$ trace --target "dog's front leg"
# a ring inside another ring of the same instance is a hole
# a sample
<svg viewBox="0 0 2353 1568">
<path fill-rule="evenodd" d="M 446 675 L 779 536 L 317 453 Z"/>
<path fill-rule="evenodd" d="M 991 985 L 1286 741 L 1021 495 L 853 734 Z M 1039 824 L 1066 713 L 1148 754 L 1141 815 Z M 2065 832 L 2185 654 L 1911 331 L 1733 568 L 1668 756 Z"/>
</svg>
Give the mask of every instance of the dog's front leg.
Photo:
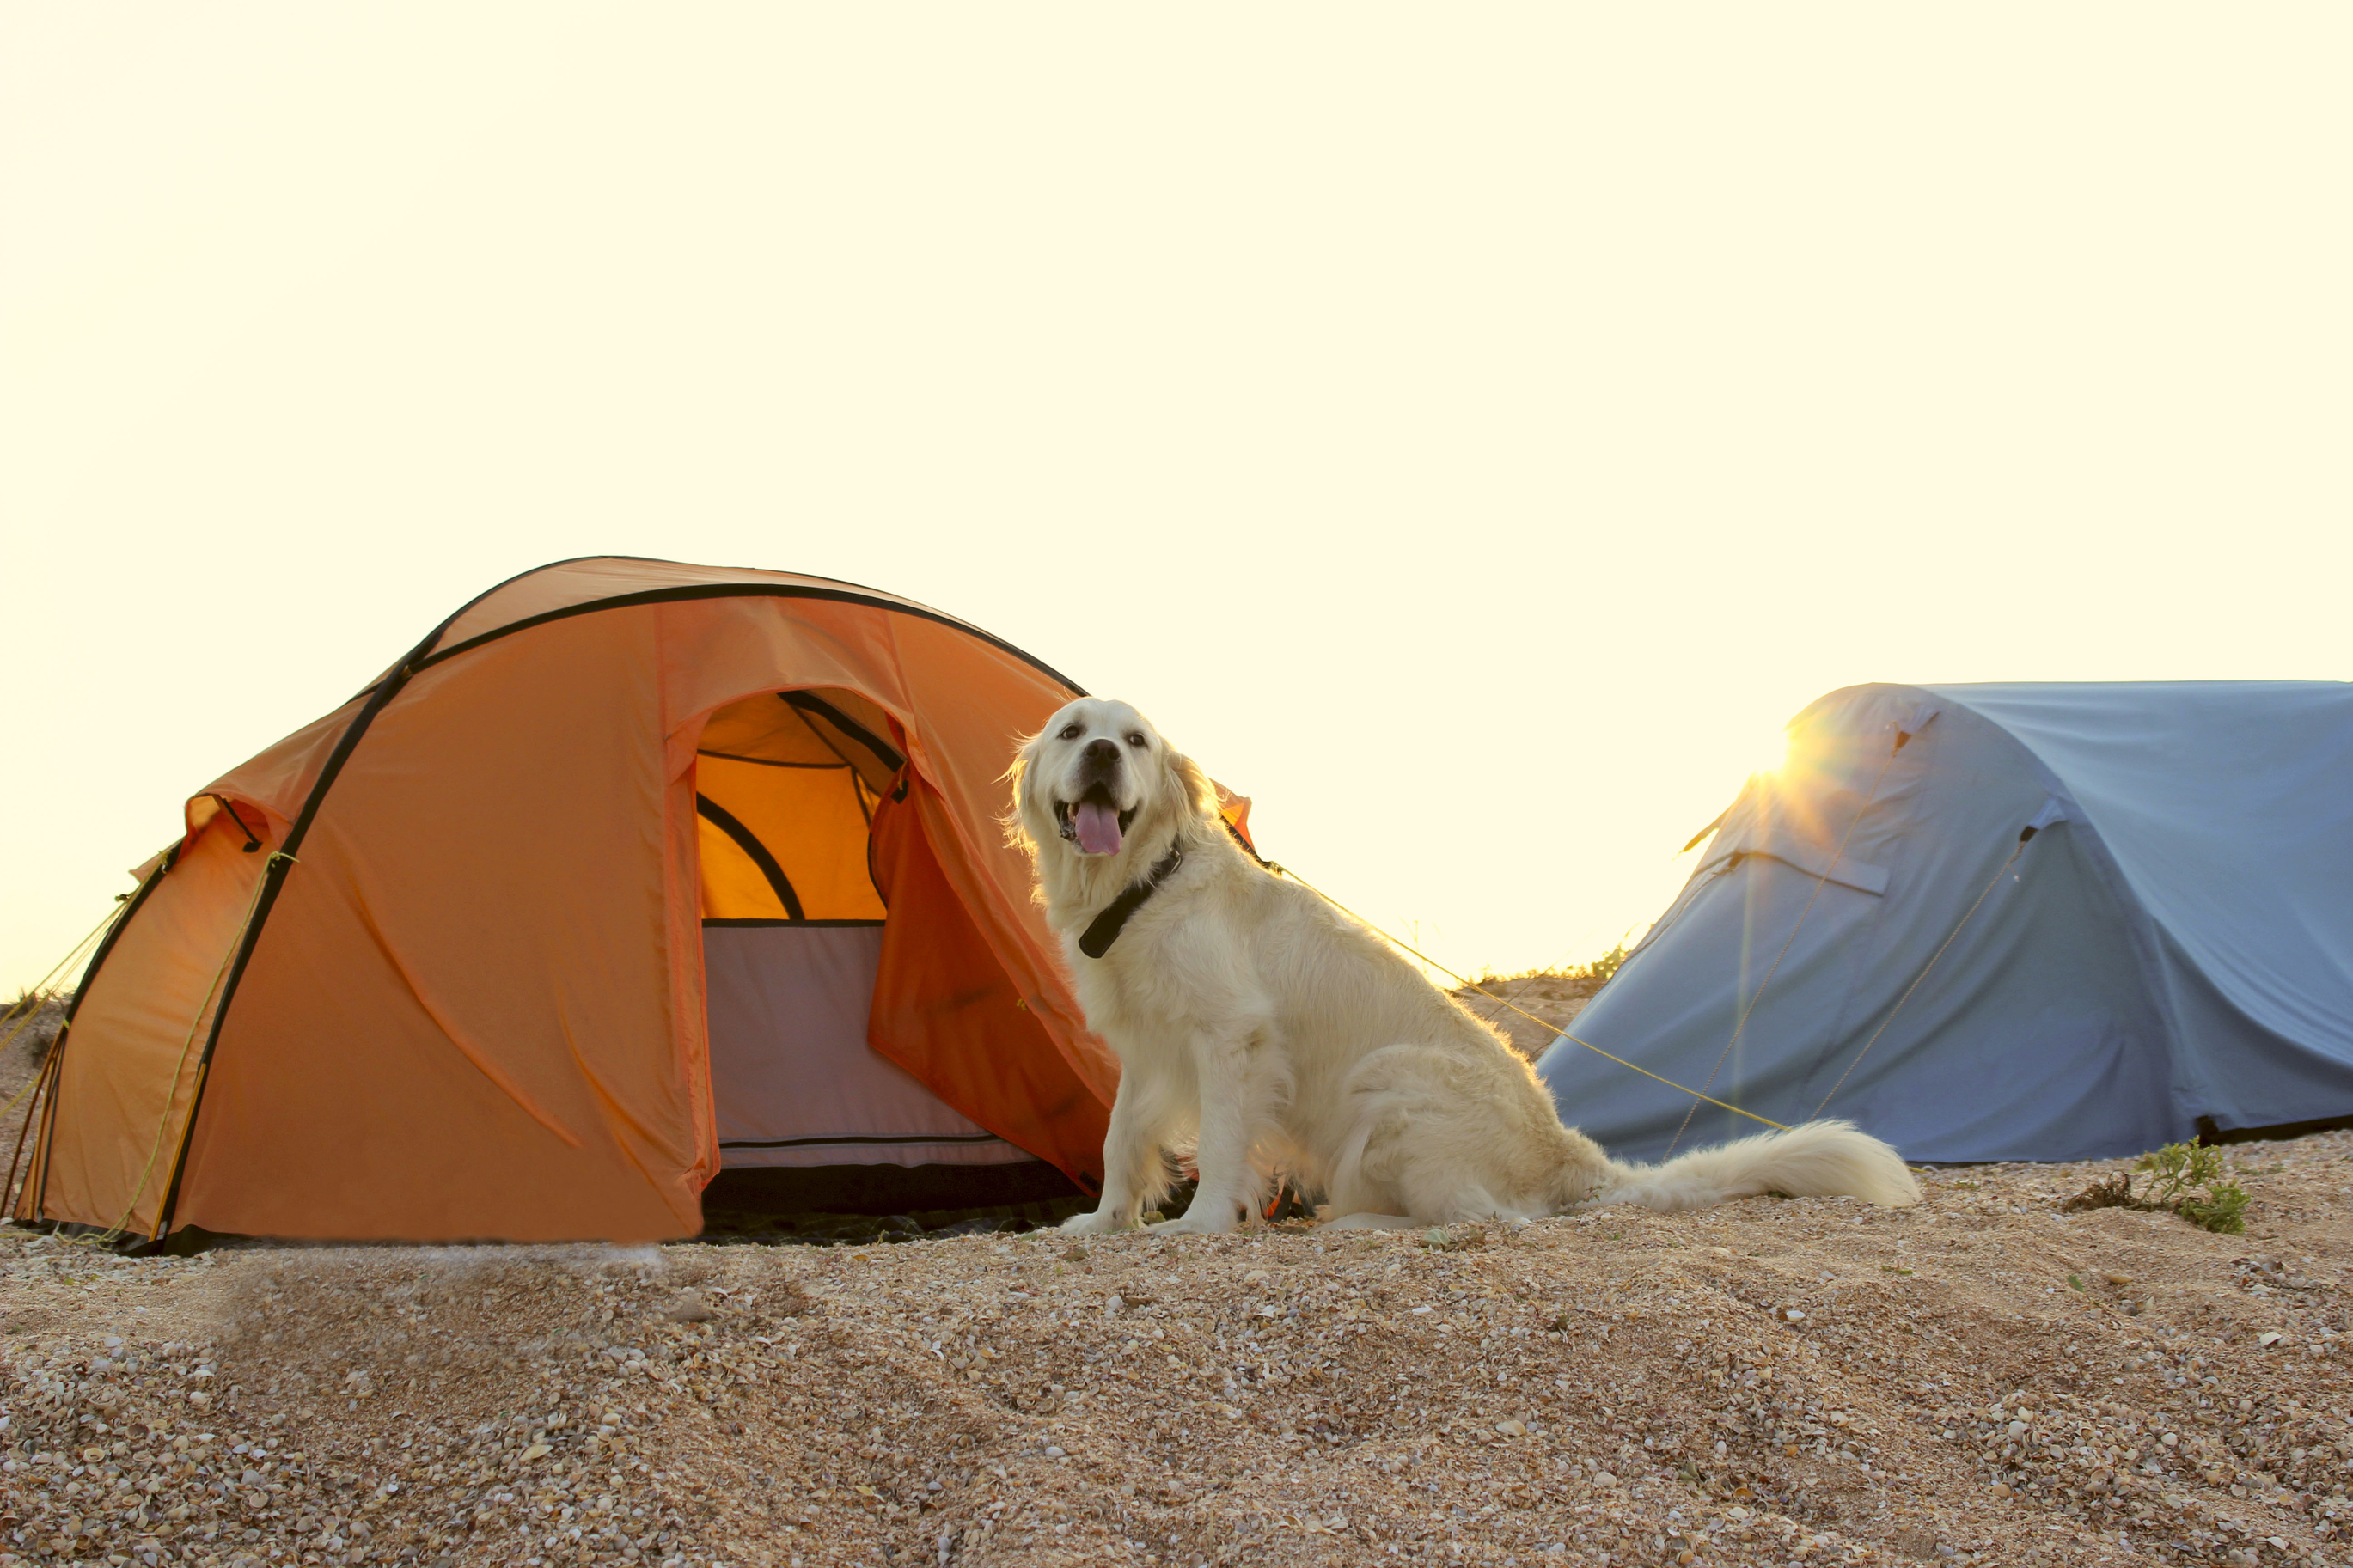
<svg viewBox="0 0 2353 1568">
<path fill-rule="evenodd" d="M 1165 1097 L 1132 1066 L 1123 1072 L 1109 1121 L 1104 1145 L 1105 1181 L 1097 1210 L 1066 1219 L 1060 1229 L 1071 1234 L 1106 1234 L 1136 1226 L 1145 1194 L 1159 1190 L 1155 1179 L 1162 1170 L 1160 1141 Z"/>
<path fill-rule="evenodd" d="M 1158 1232 L 1208 1234 L 1229 1232 L 1248 1216 L 1260 1184 L 1249 1155 L 1272 1097 L 1280 1092 L 1262 1058 L 1261 1030 L 1252 1029 L 1235 1036 L 1206 1035 L 1196 1038 L 1193 1050 L 1198 1088 L 1199 1121 L 1196 1158 L 1198 1179 L 1195 1194 L 1184 1216 L 1150 1227 Z"/>
</svg>

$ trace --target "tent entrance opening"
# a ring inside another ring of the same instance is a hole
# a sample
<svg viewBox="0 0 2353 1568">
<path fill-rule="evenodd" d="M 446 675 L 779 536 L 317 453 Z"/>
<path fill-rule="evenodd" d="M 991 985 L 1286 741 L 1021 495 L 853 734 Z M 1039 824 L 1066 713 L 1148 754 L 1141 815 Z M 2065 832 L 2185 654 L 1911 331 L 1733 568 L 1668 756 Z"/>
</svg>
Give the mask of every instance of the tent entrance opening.
<svg viewBox="0 0 2353 1568">
<path fill-rule="evenodd" d="M 889 911 L 874 879 L 871 855 L 872 821 L 903 764 L 883 712 L 857 693 L 827 689 L 756 694 L 713 714 L 697 748 L 697 812 L 712 1088 L 723 1167 L 730 1170 L 860 1166 L 977 1166 L 1028 1162 L 1030 1156 L 967 1119 L 868 1044 L 869 1022 Z"/>
</svg>

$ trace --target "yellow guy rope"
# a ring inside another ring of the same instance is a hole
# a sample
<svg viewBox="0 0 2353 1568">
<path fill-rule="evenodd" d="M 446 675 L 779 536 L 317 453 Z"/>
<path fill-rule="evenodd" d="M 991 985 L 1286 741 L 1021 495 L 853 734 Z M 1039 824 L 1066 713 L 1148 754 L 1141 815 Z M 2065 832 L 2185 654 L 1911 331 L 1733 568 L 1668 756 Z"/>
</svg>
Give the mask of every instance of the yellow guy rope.
<svg viewBox="0 0 2353 1568">
<path fill-rule="evenodd" d="M 268 879 L 270 862 L 281 859 L 290 861 L 295 858 L 273 852 L 256 879 L 254 893 L 188 1030 L 170 1080 L 175 1091 L 167 1095 L 147 1160 L 122 1215 L 108 1229 L 55 1237 L 72 1246 L 108 1247 L 126 1233 L 131 1217 L 153 1175 L 170 1126 L 178 1084 L 202 1025 L 213 1007 L 251 923 Z M 121 906 L 43 981 L 44 984 L 66 969 L 92 939 L 104 931 L 122 912 Z M 12 1109 L 47 1076 L 37 1076 L 5 1109 Z"/>
<path fill-rule="evenodd" d="M 1894 758 L 1902 748 L 1900 742 L 1892 748 L 1862 804 L 1857 807 L 1831 858 L 1819 876 L 1805 906 L 1756 991 L 1750 995 L 1704 1084 L 1710 1089 L 1742 1035 L 1831 876 L 1841 863 L 1853 834 L 1876 798 Z M 1668 1148 L 1670 1156 L 1687 1130 L 1695 1106 L 1688 1111 Z M 1746 945 L 1744 939 L 1744 968 Z"/>
<path fill-rule="evenodd" d="M 5 1121 L 38 1086 L 46 1075 L 46 1059 L 41 1069 L 36 1071 L 32 1079 L 11 1098 L 4 1106 L 0 1106 L 0 1121 Z M 10 1040 L 15 1037 L 12 1030 Z"/>
<path fill-rule="evenodd" d="M 296 858 L 275 851 L 266 860 L 255 880 L 254 893 L 198 1009 L 193 1017 L 175 1066 L 148 1157 L 124 1210 L 114 1225 L 95 1239 L 100 1244 L 108 1244 L 123 1235 L 156 1165 L 171 1123 L 178 1085 L 197 1037 L 213 1007 L 244 941 L 269 881 L 271 867 L 280 860 L 292 862 Z"/>
<path fill-rule="evenodd" d="M 128 900 L 119 900 L 116 907 L 61 960 L 26 994 L 28 1005 L 21 1020 L 0 1037 L 0 1051 L 5 1051 L 30 1025 L 40 1012 L 39 1002 L 49 985 L 86 955 L 120 918 Z M 31 1079 L 0 1109 L 0 1121 L 4 1121 L 40 1084 L 46 1076 L 46 1060 L 41 1070 L 36 1072 Z"/>
<path fill-rule="evenodd" d="M 1584 1040 L 1501 997 L 1426 955 L 1403 940 L 1379 928 L 1288 868 L 1269 862 L 1270 868 L 1286 877 L 1410 955 L 1455 980 L 1458 984 L 1493 1000 L 1565 1039 L 1690 1096 L 1778 1130 L 1788 1131 L 1786 1125 L 1683 1086 Z"/>
<path fill-rule="evenodd" d="M 21 1019 L 0 1038 L 0 1050 L 5 1050 L 29 1026 L 40 1011 L 39 1001 L 52 984 L 68 972 L 100 941 L 122 912 L 126 901 L 118 900 L 117 904 L 95 928 L 77 942 L 69 953 L 26 992 L 23 1000 L 29 1004 Z M 10 1109 L 17 1101 L 11 1100 Z"/>
<path fill-rule="evenodd" d="M 26 993 L 27 1006 L 23 1018 L 0 1039 L 0 1051 L 10 1047 L 39 1014 L 39 1002 L 52 984 L 69 972 L 100 942 L 128 909 L 129 895 L 118 898 L 115 907 Z M 28 1096 L 36 1095 L 49 1075 L 50 1060 L 45 1057 L 40 1068 L 22 1089 L 0 1109 L 0 1121 L 5 1121 Z M 13 1205 L 15 1193 L 0 1194 L 0 1198 Z M 20 1156 L 24 1140 L 20 1132 L 17 1148 Z M 12 1159 L 10 1185 L 12 1189 L 14 1163 Z"/>
</svg>

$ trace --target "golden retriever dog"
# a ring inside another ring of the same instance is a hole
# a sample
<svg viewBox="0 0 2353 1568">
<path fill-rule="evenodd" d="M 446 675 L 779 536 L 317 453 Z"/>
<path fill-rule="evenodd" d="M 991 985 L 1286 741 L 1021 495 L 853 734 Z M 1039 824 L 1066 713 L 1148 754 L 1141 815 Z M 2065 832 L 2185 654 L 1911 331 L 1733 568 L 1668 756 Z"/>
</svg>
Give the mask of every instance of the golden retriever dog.
<svg viewBox="0 0 2353 1568">
<path fill-rule="evenodd" d="M 1266 870 L 1226 829 L 1208 777 L 1126 702 L 1088 698 L 1071 702 L 1018 749 L 1008 830 L 1033 856 L 1039 900 L 1063 943 L 1087 1020 L 1118 1055 L 1124 1069 L 1109 1123 L 1101 1206 L 1065 1224 L 1072 1233 L 1105 1233 L 1134 1226 L 1172 1184 L 1171 1156 L 1191 1152 L 1199 1184 L 1187 1214 L 1155 1229 L 1222 1233 L 1252 1215 L 1277 1173 L 1326 1195 L 1326 1223 L 1373 1228 L 1553 1215 L 1588 1200 L 1685 1210 L 1746 1194 L 1850 1195 L 1889 1206 L 1918 1202 L 1919 1186 L 1892 1148 L 1841 1121 L 1819 1121 L 1686 1154 L 1654 1167 L 1619 1163 L 1560 1118 L 1549 1091 L 1494 1031 L 1440 991 L 1377 934 L 1304 888 Z"/>
</svg>

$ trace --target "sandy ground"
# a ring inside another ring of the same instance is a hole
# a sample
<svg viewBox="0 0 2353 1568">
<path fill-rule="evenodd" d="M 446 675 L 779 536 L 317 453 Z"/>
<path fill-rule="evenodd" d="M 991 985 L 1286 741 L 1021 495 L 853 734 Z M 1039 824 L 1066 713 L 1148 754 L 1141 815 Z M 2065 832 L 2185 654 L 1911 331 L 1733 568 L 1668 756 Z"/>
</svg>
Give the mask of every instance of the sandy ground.
<svg viewBox="0 0 2353 1568">
<path fill-rule="evenodd" d="M 2247 1236 L 2214 1237 L 2168 1215 L 2055 1210 L 2104 1167 L 2001 1167 L 1938 1173 L 1918 1210 L 1758 1198 L 1686 1216 L 1604 1211 L 1496 1231 L 1323 1237 L 1296 1225 L 1216 1238 L 976 1237 L 875 1247 L 237 1248 L 188 1259 L 124 1259 L 61 1240 L 0 1232 L 0 1560 L 327 1563 L 1309 1563 L 2344 1562 L 2348 1407 L 2340 1291 L 2352 1258 L 2353 1134 L 2232 1150 L 2254 1200 Z"/>
</svg>

